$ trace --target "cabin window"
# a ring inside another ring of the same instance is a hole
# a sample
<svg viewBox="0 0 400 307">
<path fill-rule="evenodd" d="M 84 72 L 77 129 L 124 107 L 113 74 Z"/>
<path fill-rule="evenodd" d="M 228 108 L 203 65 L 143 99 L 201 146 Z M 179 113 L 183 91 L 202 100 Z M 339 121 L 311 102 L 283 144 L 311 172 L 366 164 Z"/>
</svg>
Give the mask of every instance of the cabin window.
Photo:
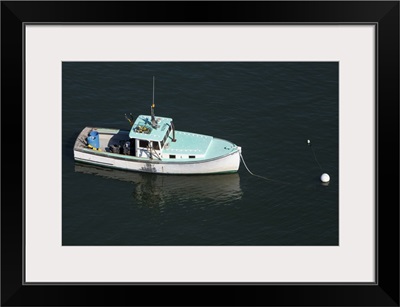
<svg viewBox="0 0 400 307">
<path fill-rule="evenodd" d="M 169 155 L 170 160 L 171 159 L 175 159 L 176 157 L 176 155 Z"/>
<path fill-rule="evenodd" d="M 192 159 L 196 157 L 193 155 L 189 155 L 189 159 L 190 158 Z"/>
<path fill-rule="evenodd" d="M 156 150 L 160 150 L 159 143 L 157 142 L 152 142 L 153 146 L 153 149 Z"/>
<path fill-rule="evenodd" d="M 147 148 L 148 144 L 148 141 L 144 140 L 139 140 L 139 147 L 146 148 Z"/>
</svg>

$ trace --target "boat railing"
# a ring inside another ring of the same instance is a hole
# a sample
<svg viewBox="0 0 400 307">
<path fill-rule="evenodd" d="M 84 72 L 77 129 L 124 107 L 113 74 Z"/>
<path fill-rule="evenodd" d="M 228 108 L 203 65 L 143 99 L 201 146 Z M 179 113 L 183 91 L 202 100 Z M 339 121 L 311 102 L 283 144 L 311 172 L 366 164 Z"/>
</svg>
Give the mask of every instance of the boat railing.
<svg viewBox="0 0 400 307">
<path fill-rule="evenodd" d="M 150 154 L 150 159 L 153 159 L 153 155 L 159 160 L 161 161 L 162 160 L 158 153 L 155 150 L 151 145 L 148 145 L 147 148 Z"/>
</svg>

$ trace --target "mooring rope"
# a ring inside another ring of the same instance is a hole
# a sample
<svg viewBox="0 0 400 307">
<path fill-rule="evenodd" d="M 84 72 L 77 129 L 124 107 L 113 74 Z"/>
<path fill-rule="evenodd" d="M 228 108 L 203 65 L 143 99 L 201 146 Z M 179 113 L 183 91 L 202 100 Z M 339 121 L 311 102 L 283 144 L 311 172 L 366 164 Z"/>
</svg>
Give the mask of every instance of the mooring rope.
<svg viewBox="0 0 400 307">
<path fill-rule="evenodd" d="M 321 171 L 323 171 L 323 170 L 320 164 L 317 159 L 315 152 L 310 142 L 308 144 L 311 149 L 312 152 L 315 160 Z"/>
<path fill-rule="evenodd" d="M 252 172 L 250 170 L 247 166 L 243 157 L 241 153 L 240 152 L 240 156 L 243 163 L 248 172 L 252 175 L 256 177 L 258 177 L 265 180 L 281 183 L 285 184 L 289 184 L 286 182 L 280 181 L 272 179 L 262 176 L 255 174 Z"/>
<path fill-rule="evenodd" d="M 243 164 L 248 172 L 253 176 L 258 177 L 262 179 L 279 183 L 288 185 L 292 183 L 290 183 L 286 182 L 272 179 L 262 176 L 255 174 L 249 169 L 243 157 L 241 152 L 239 152 L 241 160 L 242 160 Z M 316 162 L 319 167 L 322 172 L 323 170 L 317 158 L 314 150 L 311 146 L 311 144 L 310 140 L 307 140 L 307 142 L 313 154 L 315 162 Z M 325 183 L 329 182 L 330 178 L 328 174 L 324 173 L 321 177 L 321 181 Z"/>
</svg>

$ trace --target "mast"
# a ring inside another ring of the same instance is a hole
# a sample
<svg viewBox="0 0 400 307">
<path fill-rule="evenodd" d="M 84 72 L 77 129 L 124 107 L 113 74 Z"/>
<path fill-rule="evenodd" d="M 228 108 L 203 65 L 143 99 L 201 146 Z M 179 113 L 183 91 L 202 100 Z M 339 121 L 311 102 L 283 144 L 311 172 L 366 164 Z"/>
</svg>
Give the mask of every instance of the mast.
<svg viewBox="0 0 400 307">
<path fill-rule="evenodd" d="M 154 99 L 155 91 L 155 78 L 153 75 L 153 98 L 151 108 L 151 123 L 153 128 L 157 128 L 157 124 L 154 113 L 155 105 Z"/>
</svg>

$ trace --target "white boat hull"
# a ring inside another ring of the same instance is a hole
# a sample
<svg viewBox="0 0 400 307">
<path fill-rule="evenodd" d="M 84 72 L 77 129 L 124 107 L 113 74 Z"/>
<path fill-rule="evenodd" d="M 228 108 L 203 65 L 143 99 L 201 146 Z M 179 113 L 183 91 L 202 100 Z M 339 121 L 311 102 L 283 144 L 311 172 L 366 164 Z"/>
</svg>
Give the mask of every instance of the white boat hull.
<svg viewBox="0 0 400 307">
<path fill-rule="evenodd" d="M 135 157 L 125 156 L 117 157 L 117 155 L 99 152 L 88 149 L 78 150 L 74 150 L 74 157 L 76 161 L 107 167 L 125 170 L 150 173 L 171 174 L 203 174 L 226 173 L 236 172 L 239 168 L 240 162 L 240 146 L 239 150 L 226 156 L 208 160 L 198 161 L 173 162 L 169 161 L 152 160 L 144 158 L 142 159 Z"/>
</svg>

